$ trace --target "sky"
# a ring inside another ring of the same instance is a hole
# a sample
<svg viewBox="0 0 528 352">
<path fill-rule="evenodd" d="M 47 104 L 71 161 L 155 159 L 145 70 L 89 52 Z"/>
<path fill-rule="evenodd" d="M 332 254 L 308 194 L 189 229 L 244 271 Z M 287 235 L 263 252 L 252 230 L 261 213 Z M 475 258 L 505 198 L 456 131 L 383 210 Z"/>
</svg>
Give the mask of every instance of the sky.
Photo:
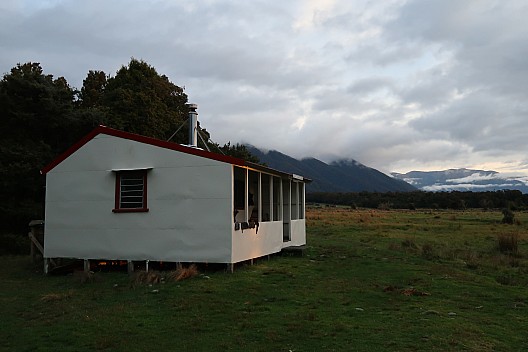
<svg viewBox="0 0 528 352">
<path fill-rule="evenodd" d="M 0 5 L 0 73 L 5 74 L 18 63 L 40 62 L 46 74 L 65 77 L 71 86 L 80 88 L 89 70 L 101 70 L 111 75 L 133 58 L 144 60 L 177 85 L 184 87 L 190 102 L 198 104 L 199 120 L 217 143 L 248 143 L 263 149 L 277 150 L 297 158 L 314 157 L 327 162 L 340 159 L 353 159 L 386 173 L 393 172 L 440 170 L 463 167 L 498 171 L 507 175 L 528 175 L 528 15 L 528 2 L 524 0 L 350 0 L 246 1 L 236 0 L 172 1 L 92 0 L 1 0 Z"/>
</svg>

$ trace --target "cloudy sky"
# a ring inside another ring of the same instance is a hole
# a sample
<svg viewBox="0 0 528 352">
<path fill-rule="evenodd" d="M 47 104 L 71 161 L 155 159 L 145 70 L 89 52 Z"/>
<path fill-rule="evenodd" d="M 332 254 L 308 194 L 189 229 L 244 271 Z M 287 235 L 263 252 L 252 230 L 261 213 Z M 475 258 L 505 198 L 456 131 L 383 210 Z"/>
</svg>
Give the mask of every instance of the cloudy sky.
<svg viewBox="0 0 528 352">
<path fill-rule="evenodd" d="M 275 149 L 298 158 L 312 156 L 327 161 L 343 158 L 352 158 L 383 171 L 437 170 L 462 167 L 490 169 L 510 174 L 528 175 L 528 2 L 524 0 L 392 0 L 217 1 L 45 0 L 1 0 L 0 5 L 0 73 L 6 73 L 19 62 L 40 62 L 46 73 L 65 77 L 72 86 L 80 88 L 88 70 L 102 70 L 112 75 L 132 57 L 145 60 L 177 85 L 184 86 L 191 102 L 199 104 L 199 118 L 216 142 L 246 142 L 262 148 Z"/>
</svg>

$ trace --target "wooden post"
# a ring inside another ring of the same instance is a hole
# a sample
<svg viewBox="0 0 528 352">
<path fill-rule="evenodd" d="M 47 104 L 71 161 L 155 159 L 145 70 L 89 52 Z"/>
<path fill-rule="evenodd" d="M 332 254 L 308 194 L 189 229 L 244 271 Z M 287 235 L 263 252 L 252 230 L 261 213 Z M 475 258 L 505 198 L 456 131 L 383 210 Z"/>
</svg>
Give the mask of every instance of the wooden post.
<svg viewBox="0 0 528 352">
<path fill-rule="evenodd" d="M 32 233 L 30 232 L 29 231 L 28 236 L 30 239 L 30 253 L 32 260 L 33 264 L 35 261 L 35 246 L 32 240 L 31 241 Z"/>
<path fill-rule="evenodd" d="M 30 232 L 28 235 L 32 244 L 32 250 L 33 248 L 33 246 L 39 250 L 44 257 L 44 249 L 35 236 Z M 31 251 L 33 252 L 35 250 Z"/>
<path fill-rule="evenodd" d="M 233 263 L 229 263 L 228 262 L 227 267 L 228 272 L 233 273 L 234 271 L 234 265 Z"/>
<path fill-rule="evenodd" d="M 90 264 L 89 259 L 84 259 L 84 272 L 87 273 L 90 271 Z"/>
<path fill-rule="evenodd" d="M 38 253 L 37 250 L 41 253 L 44 259 L 44 252 L 43 248 L 44 242 L 44 234 L 43 229 L 44 222 L 41 220 L 33 220 L 29 222 L 30 233 L 29 231 L 28 235 L 30 242 L 30 252 L 33 262 L 35 262 L 35 259 Z"/>
<path fill-rule="evenodd" d="M 146 260 L 145 267 L 145 271 L 148 272 L 149 270 L 149 260 Z"/>
<path fill-rule="evenodd" d="M 44 260 L 44 274 L 47 275 L 49 271 L 49 258 L 43 258 Z"/>
<path fill-rule="evenodd" d="M 127 268 L 128 274 L 132 274 L 134 271 L 134 266 L 133 261 L 129 260 L 127 262 Z"/>
</svg>

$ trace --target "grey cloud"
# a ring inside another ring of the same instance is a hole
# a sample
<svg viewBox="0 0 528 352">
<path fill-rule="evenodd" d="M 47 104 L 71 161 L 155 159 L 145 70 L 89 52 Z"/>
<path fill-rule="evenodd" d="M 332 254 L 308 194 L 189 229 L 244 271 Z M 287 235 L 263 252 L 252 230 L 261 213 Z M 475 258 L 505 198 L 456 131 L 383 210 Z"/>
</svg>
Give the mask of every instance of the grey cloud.
<svg viewBox="0 0 528 352">
<path fill-rule="evenodd" d="M 369 65 L 386 67 L 386 66 L 400 63 L 404 63 L 419 57 L 424 53 L 424 49 L 420 46 L 408 44 L 398 45 L 394 45 L 394 43 L 376 42 L 369 42 L 352 49 L 350 53 L 346 55 L 345 60 L 351 62 L 361 62 Z"/>
<path fill-rule="evenodd" d="M 390 79 L 386 78 L 378 77 L 374 77 L 372 78 L 362 79 L 355 82 L 347 88 L 347 92 L 353 94 L 363 94 L 361 95 L 367 94 L 381 90 L 386 89 L 393 89 L 393 83 Z"/>
<path fill-rule="evenodd" d="M 412 121 L 410 126 L 426 134 L 436 136 L 443 136 L 444 138 L 458 140 L 472 145 L 475 151 L 500 150 L 504 153 L 517 150 L 521 147 L 526 146 L 525 137 L 528 132 L 528 126 L 525 122 L 526 109 L 518 110 L 499 97 L 491 97 L 485 92 L 477 91 L 460 100 L 452 102 L 444 109 Z"/>
</svg>

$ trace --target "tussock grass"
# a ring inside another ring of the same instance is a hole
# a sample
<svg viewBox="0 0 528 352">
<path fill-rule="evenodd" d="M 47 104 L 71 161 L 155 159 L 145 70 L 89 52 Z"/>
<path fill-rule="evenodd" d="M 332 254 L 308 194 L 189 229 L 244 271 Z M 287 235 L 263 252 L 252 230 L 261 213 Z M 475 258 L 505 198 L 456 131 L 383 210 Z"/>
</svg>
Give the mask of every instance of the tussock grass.
<svg viewBox="0 0 528 352">
<path fill-rule="evenodd" d="M 519 233 L 511 233 L 503 234 L 505 233 L 497 235 L 497 249 L 502 253 L 514 255 L 519 255 Z"/>
<path fill-rule="evenodd" d="M 431 260 L 437 257 L 437 255 L 433 245 L 430 243 L 426 243 L 422 245 L 421 252 L 422 257 L 423 257 L 428 260 Z"/>
<path fill-rule="evenodd" d="M 507 208 L 506 208 L 502 210 L 503 217 L 502 219 L 502 223 L 508 224 L 512 224 L 516 223 L 515 215 L 513 211 Z"/>
<path fill-rule="evenodd" d="M 418 247 L 414 241 L 413 239 L 409 238 L 406 239 L 401 242 L 401 244 L 402 248 L 414 250 L 418 249 Z"/>
<path fill-rule="evenodd" d="M 131 285 L 134 287 L 141 285 L 150 284 L 158 284 L 161 282 L 162 278 L 160 272 L 156 271 L 146 271 L 142 270 L 140 271 L 134 272 L 131 276 L 130 281 L 131 279 Z"/>
<path fill-rule="evenodd" d="M 192 264 L 187 267 L 183 267 L 182 264 L 178 264 L 176 270 L 172 271 L 167 274 L 166 275 L 166 281 L 169 282 L 173 282 L 180 281 L 197 276 L 199 273 L 197 266 L 194 264 Z"/>
<path fill-rule="evenodd" d="M 91 271 L 86 272 L 83 270 L 76 270 L 75 272 L 74 270 L 72 277 L 74 281 L 79 283 L 82 284 L 89 283 L 93 283 L 96 279 L 95 273 Z"/>
<path fill-rule="evenodd" d="M 40 297 L 40 300 L 44 302 L 50 302 L 61 301 L 66 299 L 70 299 L 73 295 L 73 292 L 74 291 L 70 290 L 66 292 L 53 293 L 49 293 L 45 294 Z"/>
</svg>

